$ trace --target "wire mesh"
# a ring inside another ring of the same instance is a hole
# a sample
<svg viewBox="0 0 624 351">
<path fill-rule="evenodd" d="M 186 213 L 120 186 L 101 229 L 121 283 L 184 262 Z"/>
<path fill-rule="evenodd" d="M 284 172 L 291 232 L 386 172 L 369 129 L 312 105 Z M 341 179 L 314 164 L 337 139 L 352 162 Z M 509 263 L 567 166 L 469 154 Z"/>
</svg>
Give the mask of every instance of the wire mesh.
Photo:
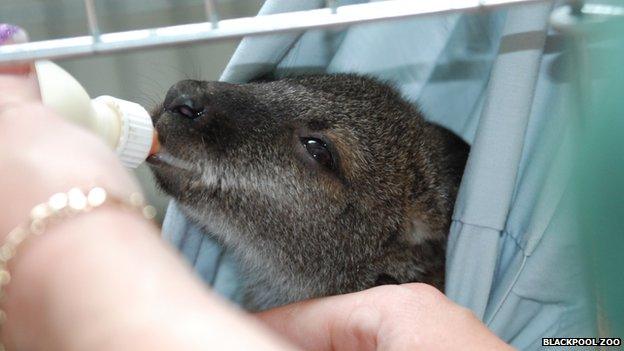
<svg viewBox="0 0 624 351">
<path fill-rule="evenodd" d="M 200 42 L 234 39 L 252 35 L 272 34 L 290 31 L 300 31 L 317 28 L 337 27 L 374 21 L 399 19 L 417 16 L 466 11 L 482 11 L 501 7 L 554 0 L 444 0 L 432 1 L 390 0 L 340 6 L 337 0 L 326 0 L 326 8 L 306 11 L 290 12 L 264 16 L 249 17 L 221 20 L 216 0 L 204 0 L 207 22 L 116 32 L 100 33 L 94 0 L 84 0 L 85 4 L 87 24 L 91 35 L 39 41 L 0 47 L 0 64 L 19 61 L 45 59 L 57 59 L 110 53 Z"/>
</svg>

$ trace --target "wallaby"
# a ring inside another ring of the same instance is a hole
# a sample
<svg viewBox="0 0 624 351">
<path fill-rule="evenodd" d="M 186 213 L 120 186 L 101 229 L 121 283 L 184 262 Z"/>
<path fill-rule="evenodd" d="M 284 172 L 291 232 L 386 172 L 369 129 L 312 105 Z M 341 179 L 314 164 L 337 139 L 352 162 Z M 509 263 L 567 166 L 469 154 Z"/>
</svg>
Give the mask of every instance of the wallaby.
<svg viewBox="0 0 624 351">
<path fill-rule="evenodd" d="M 150 159 L 152 169 L 161 188 L 176 199 L 184 213 L 237 256 L 246 281 L 244 307 L 255 311 L 309 298 L 357 291 L 384 284 L 424 282 L 443 290 L 446 240 L 456 195 L 469 149 L 468 145 L 449 131 L 425 121 L 418 109 L 391 86 L 369 77 L 351 74 L 304 76 L 242 84 L 188 80 L 180 81 L 169 89 L 163 103 L 152 113 L 163 151 Z"/>
</svg>

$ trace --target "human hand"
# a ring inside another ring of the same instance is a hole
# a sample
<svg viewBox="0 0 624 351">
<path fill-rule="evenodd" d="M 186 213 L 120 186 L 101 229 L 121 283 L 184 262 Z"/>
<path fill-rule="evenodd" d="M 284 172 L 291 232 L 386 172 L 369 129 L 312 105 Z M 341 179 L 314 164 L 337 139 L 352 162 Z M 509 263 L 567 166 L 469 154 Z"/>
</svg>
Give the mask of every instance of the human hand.
<svg viewBox="0 0 624 351">
<path fill-rule="evenodd" d="M 382 286 L 355 293 L 300 302 L 260 313 L 256 316 L 278 333 L 284 336 L 297 345 L 307 350 L 501 350 L 512 350 L 512 347 L 506 344 L 495 335 L 469 310 L 454 303 L 433 287 L 425 284 L 414 283 L 410 284 Z"/>
<path fill-rule="evenodd" d="M 204 350 L 210 348 L 237 350 L 247 349 L 266 350 L 287 349 L 287 345 L 265 330 L 258 323 L 207 291 L 175 252 L 159 238 L 156 228 L 139 216 L 116 206 L 109 206 L 72 218 L 65 219 L 46 229 L 45 234 L 23 243 L 14 259 L 10 261 L 11 282 L 2 290 L 6 294 L 1 305 L 8 318 L 2 325 L 1 341 L 13 350 Z M 41 105 L 36 80 L 32 77 L 30 65 L 0 66 L 0 170 L 0 243 L 8 232 L 26 218 L 32 206 L 47 199 L 53 193 L 66 191 L 72 187 L 88 188 L 94 185 L 102 186 L 121 198 L 138 188 L 111 151 L 93 135 L 64 121 L 53 112 Z M 0 46 L 4 39 L 0 23 Z"/>
<path fill-rule="evenodd" d="M 139 188 L 117 160 L 115 155 L 94 135 L 63 120 L 52 111 L 41 105 L 36 78 L 32 73 L 31 64 L 22 64 L 9 66 L 0 66 L 0 168 L 2 172 L 0 179 L 0 190 L 3 200 L 0 204 L 0 239 L 10 230 L 26 218 L 29 210 L 37 203 L 44 201 L 54 193 L 76 187 L 102 186 L 122 196 L 135 191 Z M 23 40 L 26 36 L 14 31 L 16 27 L 0 24 L 0 30 L 9 34 L 1 36 L 5 43 L 10 41 L 10 34 Z"/>
</svg>

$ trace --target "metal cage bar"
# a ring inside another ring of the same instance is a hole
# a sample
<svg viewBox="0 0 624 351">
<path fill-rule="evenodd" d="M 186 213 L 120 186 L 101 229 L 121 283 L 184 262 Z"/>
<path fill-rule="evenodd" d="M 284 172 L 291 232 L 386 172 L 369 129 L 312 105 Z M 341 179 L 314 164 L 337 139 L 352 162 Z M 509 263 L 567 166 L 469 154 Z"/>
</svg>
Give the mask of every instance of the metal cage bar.
<svg viewBox="0 0 624 351">
<path fill-rule="evenodd" d="M 14 45 L 0 46 L 0 64 L 21 61 L 44 59 L 58 59 L 152 48 L 183 44 L 240 38 L 244 36 L 269 34 L 318 28 L 336 27 L 375 21 L 399 19 L 423 15 L 483 10 L 552 0 L 442 0 L 432 1 L 390 0 L 329 8 L 223 20 L 219 21 L 218 14 L 214 0 L 204 0 L 206 12 L 209 22 L 128 31 L 105 33 L 99 33 L 95 7 L 92 0 L 85 0 L 88 23 L 91 35 L 33 42 Z M 331 7 L 337 2 L 333 0 L 325 2 Z"/>
<path fill-rule="evenodd" d="M 336 14 L 337 9 L 338 5 L 338 3 L 337 5 L 338 0 L 326 0 L 325 2 L 326 6 L 325 4 L 326 7 L 331 9 L 332 14 Z"/>
<path fill-rule="evenodd" d="M 218 26 L 218 24 L 220 16 L 218 12 L 218 10 L 214 0 L 204 0 L 204 6 L 206 14 L 206 18 L 211 24 L 212 29 L 216 29 Z"/>
<path fill-rule="evenodd" d="M 94 42 L 98 42 L 99 38 L 100 32 L 98 24 L 96 11 L 95 7 L 94 0 L 84 0 L 86 14 L 88 23 L 89 31 L 92 37 Z"/>
</svg>

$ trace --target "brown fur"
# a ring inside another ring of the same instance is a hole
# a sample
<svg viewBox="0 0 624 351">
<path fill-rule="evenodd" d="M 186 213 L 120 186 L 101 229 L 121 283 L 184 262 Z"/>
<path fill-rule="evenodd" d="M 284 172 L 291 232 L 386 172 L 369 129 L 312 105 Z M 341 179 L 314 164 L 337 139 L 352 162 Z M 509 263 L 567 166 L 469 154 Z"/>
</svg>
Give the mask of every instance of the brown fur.
<svg viewBox="0 0 624 351">
<path fill-rule="evenodd" d="M 443 288 L 445 244 L 456 194 L 469 147 L 453 134 L 424 120 L 418 110 L 390 86 L 367 77 L 341 74 L 296 77 L 262 83 L 232 84 L 217 82 L 181 81 L 170 89 L 161 109 L 153 114 L 163 147 L 168 153 L 192 165 L 191 169 L 183 170 L 160 164 L 153 165 L 153 170 L 162 188 L 176 198 L 189 218 L 207 230 L 236 255 L 246 276 L 246 307 L 257 310 L 308 298 L 355 291 L 386 283 L 425 282 Z M 335 170 L 324 168 L 309 155 L 300 140 L 303 135 L 322 138 L 331 144 L 337 166 Z M 182 115 L 174 109 L 183 99 L 201 114 L 191 119 Z"/>
</svg>

